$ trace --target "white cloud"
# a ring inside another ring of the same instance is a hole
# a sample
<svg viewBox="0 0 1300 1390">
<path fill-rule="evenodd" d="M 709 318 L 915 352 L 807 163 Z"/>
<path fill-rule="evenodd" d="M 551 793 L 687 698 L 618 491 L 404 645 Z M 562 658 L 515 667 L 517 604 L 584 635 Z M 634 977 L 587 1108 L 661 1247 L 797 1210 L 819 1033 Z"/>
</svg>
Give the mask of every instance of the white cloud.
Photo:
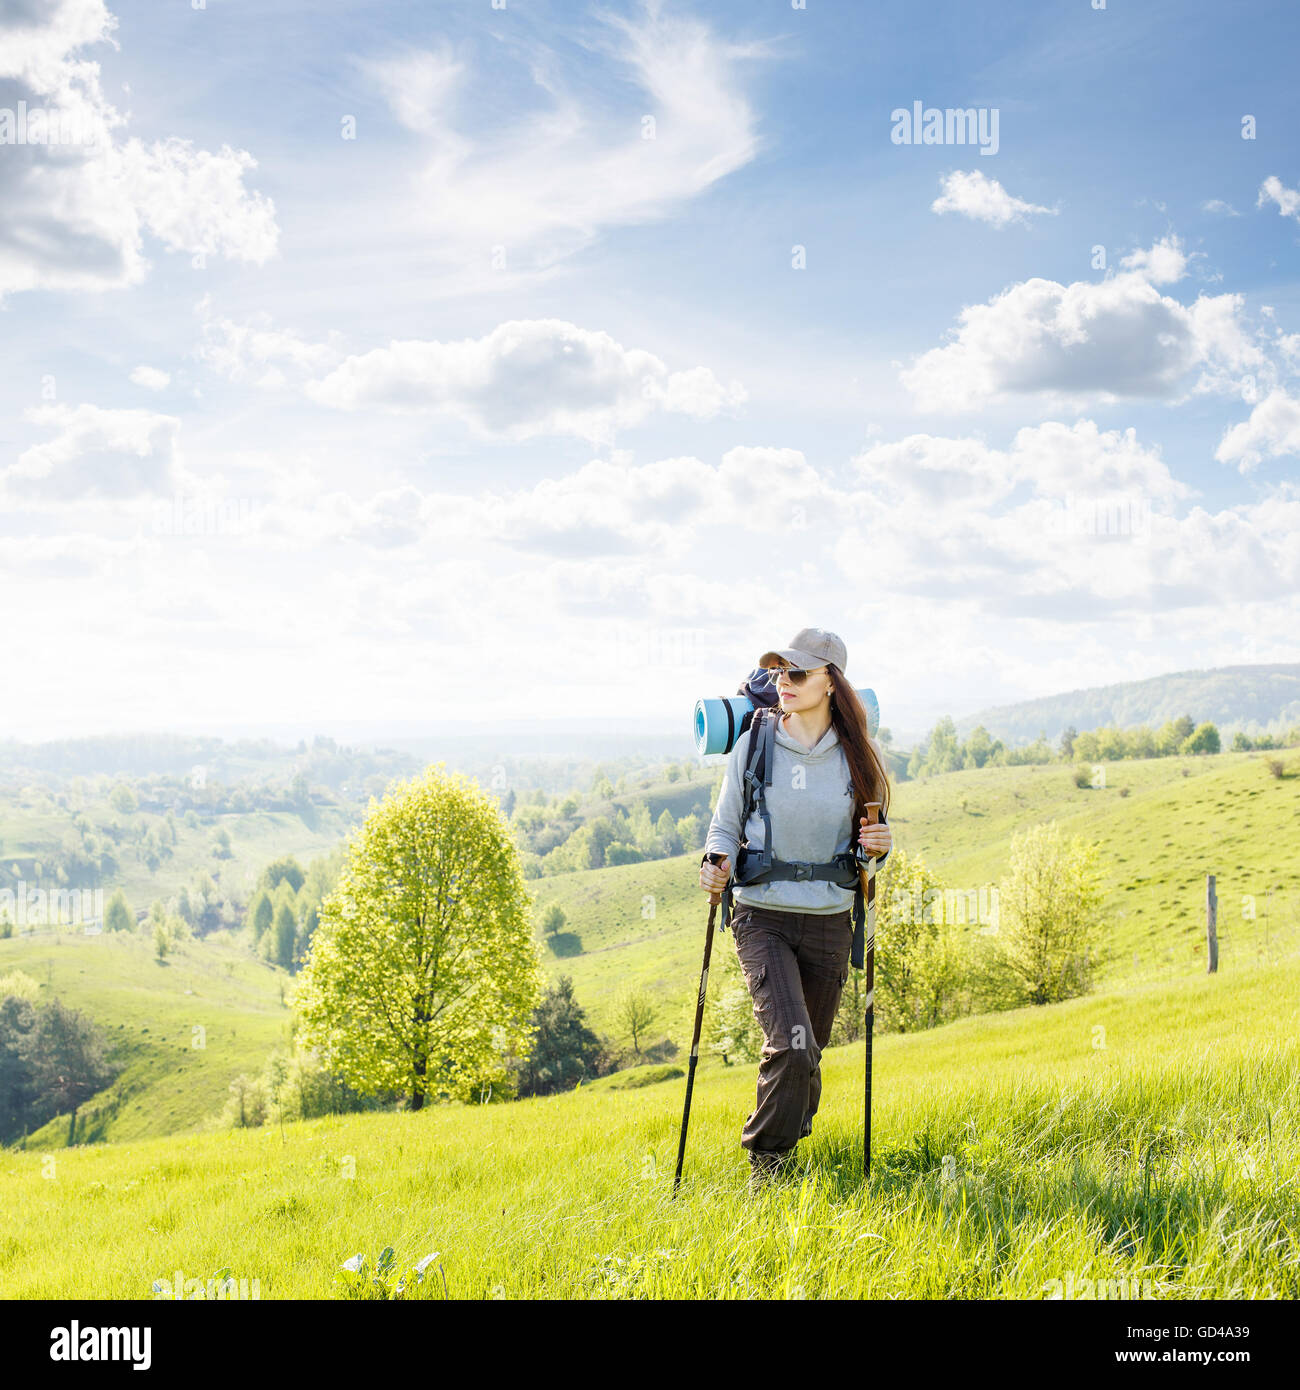
<svg viewBox="0 0 1300 1390">
<path fill-rule="evenodd" d="M 134 368 L 130 374 L 129 378 L 132 383 L 153 391 L 159 391 L 165 389 L 170 383 L 171 378 L 169 373 L 163 370 L 142 364 Z"/>
<path fill-rule="evenodd" d="M 929 505 L 945 504 L 954 514 L 967 504 L 987 508 L 1006 500 L 1023 484 L 1037 497 L 1060 498 L 1068 492 L 1100 496 L 1123 490 L 1140 493 L 1150 502 L 1165 504 L 1190 496 L 1189 489 L 1174 477 L 1156 449 L 1141 446 L 1133 429 L 1101 431 L 1092 420 L 1080 419 L 1070 426 L 1054 421 L 1018 430 L 1009 450 L 995 450 L 980 440 L 922 434 L 874 445 L 853 460 L 875 498 L 904 497 Z"/>
<path fill-rule="evenodd" d="M 988 178 L 980 170 L 970 172 L 954 171 L 943 178 L 941 195 L 931 204 L 931 211 L 942 214 L 952 212 L 999 227 L 1015 222 L 1028 223 L 1029 217 L 1035 214 L 1055 215 L 1057 210 L 1024 201 L 1009 194 L 998 180 Z"/>
<path fill-rule="evenodd" d="M 243 175 L 254 165 L 250 155 L 225 148 L 215 155 L 174 138 L 147 144 L 136 138 L 119 139 L 126 120 L 102 95 L 99 63 L 76 56 L 86 47 L 110 41 L 117 22 L 100 0 L 52 0 L 48 5 L 7 5 L 0 17 L 0 140 L 6 140 L 0 162 L 0 295 L 27 290 L 98 290 L 135 284 L 145 276 L 144 233 L 151 233 L 170 249 L 227 256 L 260 263 L 274 253 L 277 233 L 271 201 L 244 188 Z M 25 130 L 16 118 L 26 112 Z"/>
<path fill-rule="evenodd" d="M 908 723 L 904 688 L 925 694 L 923 671 L 937 663 L 1009 694 L 1040 681 L 1096 683 L 1144 674 L 1132 653 L 1176 663 L 1181 644 L 1194 641 L 1233 653 L 1244 613 L 1259 632 L 1300 617 L 1300 494 L 1283 485 L 1252 505 L 1175 515 L 1189 491 L 1132 431 L 1101 431 L 1089 420 L 1035 426 L 998 449 L 979 440 L 922 436 L 876 444 L 845 479 L 820 473 L 797 450 L 735 448 L 716 462 L 681 456 L 635 466 L 622 454 L 537 482 L 451 492 L 400 484 L 353 495 L 321 487 L 308 470 L 270 478 L 248 527 L 230 535 L 155 534 L 148 497 L 87 506 L 81 531 L 102 536 L 115 515 L 144 518 L 132 544 L 41 552 L 39 540 L 23 538 L 22 564 L 45 576 L 37 604 L 15 612 L 9 641 L 17 649 L 73 624 L 87 637 L 79 659 L 134 676 L 129 697 L 97 705 L 98 724 L 174 723 L 178 707 L 194 722 L 231 720 L 231 669 L 256 659 L 260 686 L 249 719 L 345 718 L 363 708 L 374 719 L 439 718 L 437 653 L 450 647 L 473 655 L 474 687 L 461 706 L 469 718 L 517 718 L 517 672 L 534 665 L 545 674 L 530 687 L 530 712 L 543 717 L 604 705 L 656 717 L 678 709 L 684 727 L 694 697 L 731 689 L 754 656 L 808 621 L 832 625 L 847 638 L 854 678 L 880 689 L 888 723 Z M 1126 496 L 1151 507 L 1148 534 L 1110 538 L 1062 530 L 1071 500 L 1101 507 Z M 64 711 L 53 675 L 33 670 L 23 695 Z M 316 678 L 306 705 L 299 677 L 306 661 Z M 764 602 L 745 605 L 746 584 Z"/>
<path fill-rule="evenodd" d="M 437 412 L 457 416 L 483 435 L 521 440 L 544 434 L 572 434 L 595 441 L 608 439 L 618 430 L 641 422 L 656 408 L 706 418 L 744 402 L 745 388 L 734 382 L 724 387 L 705 367 L 674 374 L 651 352 L 625 348 L 604 332 L 584 329 L 562 320 L 507 320 L 482 338 L 443 342 L 420 340 L 396 341 L 385 348 L 350 357 L 322 379 L 307 383 L 307 394 L 320 404 L 347 410 L 374 408 L 397 412 Z"/>
<path fill-rule="evenodd" d="M 174 137 L 146 146 L 132 139 L 121 152 L 121 172 L 143 225 L 169 248 L 203 256 L 217 255 L 262 265 L 275 254 L 278 236 L 272 203 L 262 195 L 243 188 L 243 174 L 257 165 L 250 154 L 225 146 L 217 153 L 193 148 L 192 142 Z"/>
<path fill-rule="evenodd" d="M 1264 180 L 1259 190 L 1256 207 L 1263 207 L 1270 201 L 1277 205 L 1280 215 L 1300 219 L 1300 190 L 1287 188 L 1277 176 L 1269 176 Z"/>
<path fill-rule="evenodd" d="M 252 381 L 260 387 L 277 388 L 289 384 L 291 374 L 300 383 L 310 372 L 328 369 L 342 357 L 341 350 L 333 343 L 312 342 L 295 331 L 275 328 L 268 313 L 257 314 L 241 323 L 212 316 L 210 297 L 205 295 L 196 307 L 202 328 L 202 339 L 194 351 L 198 360 L 234 382 Z"/>
<path fill-rule="evenodd" d="M 1181 245 L 1176 237 L 1167 237 L 1147 248 L 1139 248 L 1121 259 L 1121 264 L 1124 269 L 1132 272 L 1151 284 L 1173 283 L 1184 277 L 1187 271 L 1189 259 L 1182 250 Z"/>
<path fill-rule="evenodd" d="M 853 481 L 831 480 L 796 451 L 762 447 L 731 449 L 714 465 L 692 457 L 666 458 L 642 465 L 596 458 L 567 474 L 528 485 L 455 493 L 404 486 L 359 498 L 340 492 L 275 500 L 263 521 L 278 537 L 273 553 L 309 556 L 322 544 L 345 542 L 362 547 L 347 573 L 371 573 L 393 632 L 422 632 L 435 612 L 444 623 L 459 602 L 472 606 L 483 633 L 511 630 L 525 647 L 580 640 L 573 621 L 598 624 L 580 643 L 599 643 L 600 623 L 663 633 L 701 624 L 682 615 L 731 611 L 738 581 L 773 545 L 781 593 L 798 592 L 803 611 L 894 608 L 918 621 L 926 605 L 940 602 L 994 621 L 1051 620 L 1064 632 L 1092 621 L 1122 624 L 1157 610 L 1171 621 L 1180 611 L 1300 597 L 1300 561 L 1289 529 L 1300 523 L 1300 499 L 1282 488 L 1255 505 L 1176 515 L 1195 494 L 1132 429 L 1101 431 L 1091 419 L 1022 428 L 1002 450 L 977 439 L 919 435 L 875 445 L 856 458 Z M 516 610 L 522 594 L 531 597 L 535 624 L 519 633 Z"/>
<path fill-rule="evenodd" d="M 567 89 L 559 54 L 533 42 L 526 53 L 533 86 L 524 90 L 521 114 L 495 116 L 485 131 L 467 132 L 458 121 L 458 104 L 477 113 L 500 107 L 497 75 L 491 89 L 473 89 L 469 67 L 446 45 L 436 51 L 409 50 L 395 57 L 368 61 L 363 66 L 385 95 L 397 121 L 425 140 L 424 159 L 413 181 L 415 221 L 433 237 L 425 251 L 463 272 L 467 264 L 485 265 L 494 248 L 501 248 L 511 269 L 541 270 L 594 241 L 606 228 L 658 220 L 753 159 L 760 148 L 755 115 L 737 76 L 740 62 L 776 52 L 771 44 L 720 41 L 699 18 L 665 14 L 659 0 L 647 0 L 643 14 L 632 20 L 603 10 L 596 15 L 608 32 L 577 41 L 589 49 L 603 49 L 636 91 L 633 97 L 602 105 L 598 89 L 585 85 L 577 95 Z"/>
<path fill-rule="evenodd" d="M 1281 389 L 1276 389 L 1254 407 L 1248 420 L 1239 423 L 1227 430 L 1214 456 L 1221 462 L 1235 462 L 1243 474 L 1252 471 L 1265 456 L 1300 455 L 1300 403 Z"/>
<path fill-rule="evenodd" d="M 76 406 L 50 405 L 26 411 L 28 421 L 57 430 L 53 438 L 24 450 L 15 464 L 0 473 L 0 490 L 12 499 L 43 502 L 75 502 L 90 497 L 120 499 L 167 492 L 176 485 L 176 445 L 180 422 L 174 417 L 143 410 L 103 409 L 87 403 Z"/>
<path fill-rule="evenodd" d="M 1069 627 L 1157 613 L 1167 623 L 1181 610 L 1239 602 L 1268 602 L 1300 594 L 1300 554 L 1287 532 L 1300 521 L 1300 499 L 1284 488 L 1258 503 L 1210 513 L 1197 506 L 1180 518 L 1175 509 L 1193 493 L 1133 431 L 1101 431 L 1088 419 L 1069 427 L 1057 421 L 1018 431 L 1009 450 L 994 450 L 979 440 L 921 436 L 875 445 L 855 460 L 865 482 L 865 496 L 845 498 L 862 520 L 827 544 L 845 570 L 869 552 L 873 570 L 886 577 L 893 603 L 915 598 L 956 603 L 971 595 L 984 619 L 1050 619 Z"/>
<path fill-rule="evenodd" d="M 1232 372 L 1266 372 L 1269 361 L 1240 325 L 1241 296 L 1200 297 L 1190 308 L 1154 288 L 1183 277 L 1189 260 L 1174 237 L 1123 258 L 1123 269 L 1098 282 L 1078 281 L 1066 285 L 1039 277 L 1016 284 L 987 303 L 964 308 L 951 342 L 922 354 L 900 377 L 921 408 L 939 410 L 973 409 L 993 401 L 1037 394 L 1049 408 L 1081 408 L 1089 403 L 1139 397 L 1171 399 L 1188 390 L 1231 389 Z M 1205 370 L 1189 387 L 1188 375 L 1199 366 Z"/>
<path fill-rule="evenodd" d="M 1200 206 L 1202 211 L 1236 217 L 1241 215 L 1228 203 L 1219 199 L 1212 199 L 1205 202 Z"/>
</svg>

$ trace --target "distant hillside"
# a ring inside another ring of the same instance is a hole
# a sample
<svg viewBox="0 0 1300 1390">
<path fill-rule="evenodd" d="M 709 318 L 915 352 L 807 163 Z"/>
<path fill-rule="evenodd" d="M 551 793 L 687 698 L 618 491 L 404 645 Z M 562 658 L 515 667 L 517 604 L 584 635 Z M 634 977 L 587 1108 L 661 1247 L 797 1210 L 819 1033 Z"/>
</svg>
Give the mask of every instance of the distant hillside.
<svg viewBox="0 0 1300 1390">
<path fill-rule="evenodd" d="M 1172 673 L 1139 681 L 1085 689 L 983 710 L 954 721 L 959 736 L 964 738 L 980 724 L 994 737 L 1012 744 L 1035 739 L 1041 732 L 1053 743 L 1069 725 L 1080 731 L 1108 725 L 1121 727 L 1156 726 L 1187 713 L 1197 723 L 1210 720 L 1228 738 L 1239 729 L 1251 736 L 1285 730 L 1300 721 L 1300 664 L 1259 664 Z"/>
<path fill-rule="evenodd" d="M 77 778 L 191 778 L 199 772 L 207 784 L 235 787 L 287 786 L 300 774 L 314 788 L 327 788 L 336 798 L 364 806 L 370 795 L 381 795 L 391 779 L 410 777 L 434 761 L 494 789 L 513 786 L 518 793 L 540 789 L 550 794 L 588 785 L 602 772 L 613 778 L 666 762 L 695 761 L 688 710 L 683 712 L 678 736 L 645 733 L 635 721 L 620 731 L 586 736 L 568 729 L 550 730 L 543 720 L 531 733 L 468 734 L 453 729 L 435 736 L 406 736 L 347 746 L 324 734 L 286 746 L 269 739 L 226 740 L 218 736 L 169 733 L 110 734 L 35 742 L 0 739 L 0 796 L 7 787 L 33 784 L 57 790 Z"/>
<path fill-rule="evenodd" d="M 68 929 L 37 932 L 0 941 L 0 976 L 19 969 L 38 981 L 43 1003 L 54 997 L 89 1015 L 105 1034 L 122 1075 L 78 1112 L 75 1143 L 129 1139 L 194 1130 L 219 1113 L 228 1098 L 230 1081 L 241 1072 L 256 1074 L 273 1048 L 286 1045 L 290 1013 L 283 996 L 288 980 L 282 971 L 255 959 L 242 947 L 217 940 L 178 942 L 165 963 L 155 958 L 151 941 L 140 935 L 108 933 L 90 937 Z M 27 1138 L 31 1147 L 38 1149 L 72 1143 L 66 1114 Z"/>
</svg>

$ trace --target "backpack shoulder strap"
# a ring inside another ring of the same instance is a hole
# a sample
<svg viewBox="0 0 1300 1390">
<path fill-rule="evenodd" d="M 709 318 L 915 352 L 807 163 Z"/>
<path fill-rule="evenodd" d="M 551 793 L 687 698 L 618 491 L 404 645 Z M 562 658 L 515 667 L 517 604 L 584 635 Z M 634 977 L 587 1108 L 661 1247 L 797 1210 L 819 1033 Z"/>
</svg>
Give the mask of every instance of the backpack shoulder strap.
<svg viewBox="0 0 1300 1390">
<path fill-rule="evenodd" d="M 771 781 L 775 713 L 770 708 L 755 710 L 750 726 L 747 767 L 744 777 L 744 803 L 742 813 L 742 837 L 752 811 L 756 807 L 764 825 L 764 842 L 761 854 L 761 866 L 766 869 L 772 862 L 772 837 L 771 822 L 763 790 Z"/>
</svg>

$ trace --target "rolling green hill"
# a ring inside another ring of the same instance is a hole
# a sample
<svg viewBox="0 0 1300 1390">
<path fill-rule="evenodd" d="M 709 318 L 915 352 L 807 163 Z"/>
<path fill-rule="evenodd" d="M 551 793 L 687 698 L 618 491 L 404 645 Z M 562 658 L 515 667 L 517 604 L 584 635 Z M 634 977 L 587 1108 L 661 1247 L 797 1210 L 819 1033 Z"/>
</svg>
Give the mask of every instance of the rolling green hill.
<svg viewBox="0 0 1300 1390">
<path fill-rule="evenodd" d="M 1101 844 L 1111 955 L 1101 977 L 1104 988 L 1146 979 L 1184 976 L 1205 970 L 1205 875 L 1216 874 L 1221 970 L 1274 953 L 1300 938 L 1300 774 L 1300 756 L 1288 754 L 1289 777 L 1272 778 L 1259 753 L 1228 753 L 1210 756 L 1126 761 L 1107 765 L 1106 788 L 1078 788 L 1070 766 L 982 768 L 895 784 L 889 817 L 897 845 L 922 856 L 948 887 L 971 893 L 1007 874 L 1012 834 L 1024 826 L 1055 818 L 1067 835 L 1077 834 Z M 659 996 L 663 1013 L 655 1026 L 688 1048 L 708 901 L 697 885 L 698 852 L 673 859 L 583 872 L 541 881 L 536 904 L 560 903 L 568 919 L 566 933 L 542 950 L 548 976 L 569 974 L 595 1028 L 614 1030 L 614 1000 L 623 985 L 637 985 Z M 718 944 L 734 950 L 729 933 Z M 888 893 L 887 868 L 879 891 Z"/>
<path fill-rule="evenodd" d="M 177 943 L 164 964 L 154 958 L 152 942 L 141 935 L 122 933 L 83 934 L 48 931 L 0 941 L 0 976 L 19 970 L 39 981 L 42 999 L 57 995 L 66 1005 L 86 1011 L 102 1029 L 124 1069 L 112 1086 L 82 1107 L 77 1119 L 76 1143 L 125 1140 L 184 1131 L 201 1126 L 224 1106 L 230 1081 L 241 1072 L 259 1073 L 268 1053 L 286 1038 L 290 1014 L 280 995 L 286 974 L 252 958 L 246 949 L 212 939 Z M 62 1116 L 27 1138 L 28 1147 L 61 1146 L 69 1141 L 69 1120 Z"/>
<path fill-rule="evenodd" d="M 0 1230 L 0 1297 L 150 1298 L 154 1280 L 205 1280 L 223 1268 L 260 1298 L 331 1297 L 342 1261 L 393 1245 L 401 1268 L 437 1252 L 419 1298 L 1022 1298 L 1106 1296 L 1178 1299 L 1300 1297 L 1300 1092 L 1300 957 L 1285 961 L 973 1019 L 875 1044 L 872 1183 L 861 1179 L 862 1048 L 853 1045 L 825 1051 L 823 1105 L 792 1176 L 756 1200 L 747 1197 L 739 1129 L 753 1102 L 754 1066 L 702 1071 L 695 1090 L 685 1180 L 677 1201 L 670 1198 L 682 1093 L 681 1079 L 630 1091 L 595 1088 L 506 1105 L 439 1106 L 419 1112 L 335 1117 L 271 1128 L 0 1156 L 6 1199 Z"/>
<path fill-rule="evenodd" d="M 1300 940 L 1300 776 L 1271 777 L 1259 753 L 1111 763 L 1105 788 L 1076 788 L 1070 767 L 1019 766 L 957 772 L 896 785 L 890 818 L 898 845 L 923 856 L 948 887 L 973 891 L 1005 874 L 1013 832 L 1048 818 L 1101 844 L 1113 949 L 1101 986 L 1109 990 L 1144 980 L 1188 978 L 1204 972 L 1204 874 L 1217 874 L 1222 972 L 1230 976 L 1251 960 L 1272 959 Z M 0 975 L 21 967 L 74 1007 L 85 1009 L 122 1048 L 128 1071 L 109 1093 L 82 1110 L 77 1139 L 126 1139 L 193 1129 L 222 1108 L 230 1079 L 241 1072 L 257 1073 L 288 1022 L 279 989 L 289 978 L 252 958 L 238 941 L 211 939 L 187 943 L 162 967 L 144 937 L 83 936 L 64 931 L 0 940 Z M 547 975 L 570 974 L 592 1027 L 614 1037 L 616 998 L 625 985 L 639 985 L 654 994 L 661 1010 L 650 1035 L 675 1042 L 679 1062 L 688 1048 L 708 900 L 696 885 L 698 851 L 682 856 L 532 880 L 538 917 L 548 902 L 560 902 L 568 918 L 565 932 L 540 948 Z M 303 857 L 327 845 L 326 831 L 311 832 L 294 815 L 257 812 L 231 834 L 238 864 L 252 871 L 276 855 L 293 851 Z M 699 787 L 653 785 L 646 794 L 691 798 Z M 39 1142 L 66 1142 L 67 1118 L 48 1125 Z M 188 1046 L 194 1024 L 207 1027 L 207 1051 Z M 731 935 L 718 936 L 714 952 L 735 951 Z M 705 1052 L 702 1068 L 722 1068 L 720 1060 Z M 1294 752 L 1286 765 L 1300 772 Z M 1241 915 L 1253 902 L 1255 918 Z"/>
<path fill-rule="evenodd" d="M 1146 679 L 1063 693 L 1004 706 L 991 707 L 954 721 L 963 738 L 981 723 L 993 736 L 1016 743 L 1036 738 L 1041 731 L 1054 743 L 1068 725 L 1080 730 L 1112 725 L 1123 727 L 1156 726 L 1189 713 L 1197 723 L 1210 720 L 1228 737 L 1238 729 L 1255 736 L 1269 729 L 1284 730 L 1300 722 L 1300 664 L 1257 664 L 1170 673 Z"/>
</svg>

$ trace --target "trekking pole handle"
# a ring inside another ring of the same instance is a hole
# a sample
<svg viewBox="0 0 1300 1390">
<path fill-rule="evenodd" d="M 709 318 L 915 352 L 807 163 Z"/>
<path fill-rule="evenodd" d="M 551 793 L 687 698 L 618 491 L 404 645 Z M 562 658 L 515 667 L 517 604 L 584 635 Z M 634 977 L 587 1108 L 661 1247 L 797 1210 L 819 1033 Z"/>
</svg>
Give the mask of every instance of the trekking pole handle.
<svg viewBox="0 0 1300 1390">
<path fill-rule="evenodd" d="M 877 802 L 865 802 L 866 817 L 870 827 L 879 824 L 879 811 L 883 803 Z M 875 856 L 868 854 L 864 847 L 859 843 L 856 850 L 856 856 L 860 863 L 864 863 Z"/>
<path fill-rule="evenodd" d="M 723 854 L 715 852 L 708 852 L 705 856 L 708 861 L 712 864 L 719 865 L 725 861 L 727 856 Z M 721 893 L 717 891 L 711 891 L 709 897 L 710 905 L 717 905 L 721 903 Z"/>
</svg>

